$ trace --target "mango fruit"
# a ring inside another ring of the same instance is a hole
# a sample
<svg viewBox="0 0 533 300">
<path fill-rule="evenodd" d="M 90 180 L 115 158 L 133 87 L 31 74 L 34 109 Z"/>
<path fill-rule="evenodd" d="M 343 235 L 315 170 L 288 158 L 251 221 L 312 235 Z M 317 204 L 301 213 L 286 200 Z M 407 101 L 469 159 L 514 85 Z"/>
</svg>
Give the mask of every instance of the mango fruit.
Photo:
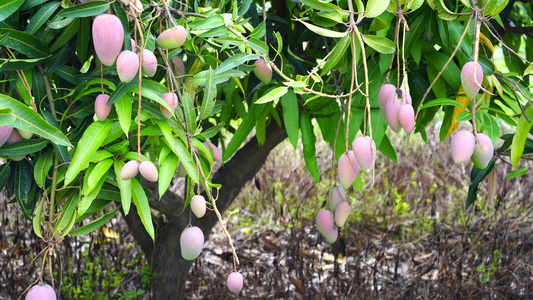
<svg viewBox="0 0 533 300">
<path fill-rule="evenodd" d="M 92 35 L 95 51 L 102 64 L 109 66 L 113 66 L 122 49 L 124 41 L 124 32 L 122 24 L 117 16 L 110 14 L 99 14 L 94 20 L 92 27 Z"/>
<path fill-rule="evenodd" d="M 127 50 L 123 50 L 120 54 L 117 59 L 116 67 L 119 78 L 121 82 L 127 83 L 134 79 L 138 72 L 139 68 L 139 56 L 134 52 Z"/>
<path fill-rule="evenodd" d="M 193 260 L 197 258 L 200 254 L 202 250 L 204 242 L 204 235 L 201 229 L 195 226 L 191 226 L 183 231 L 180 237 L 180 241 L 181 253 L 182 257 L 187 260 Z"/>
<path fill-rule="evenodd" d="M 177 25 L 177 26 L 166 30 L 161 33 L 157 38 L 157 46 L 163 49 L 174 49 L 182 46 L 185 41 L 187 36 L 187 32 L 185 28 L 181 25 Z"/>
</svg>

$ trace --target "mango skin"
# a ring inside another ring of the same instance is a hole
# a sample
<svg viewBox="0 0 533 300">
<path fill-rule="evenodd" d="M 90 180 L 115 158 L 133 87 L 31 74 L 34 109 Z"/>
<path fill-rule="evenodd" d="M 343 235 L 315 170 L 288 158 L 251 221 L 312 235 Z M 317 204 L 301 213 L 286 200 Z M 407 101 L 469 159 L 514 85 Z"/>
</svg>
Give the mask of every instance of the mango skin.
<svg viewBox="0 0 533 300">
<path fill-rule="evenodd" d="M 396 91 L 396 87 L 394 85 L 390 84 L 385 84 L 381 88 L 380 87 L 378 99 L 379 97 L 379 105 L 383 121 L 387 123 L 386 110 L 386 106 L 387 100 L 390 94 Z"/>
<path fill-rule="evenodd" d="M 176 56 L 171 59 L 171 60 L 175 68 L 176 72 L 178 76 L 183 77 L 185 74 L 185 69 L 184 64 L 181 58 L 177 56 Z"/>
<path fill-rule="evenodd" d="M 340 184 L 344 189 L 349 188 L 359 173 L 360 167 L 356 159 L 353 151 L 347 151 L 340 156 L 338 164 L 338 173 Z"/>
<path fill-rule="evenodd" d="M 28 130 L 17 129 L 20 135 L 25 139 L 29 139 L 33 136 L 33 132 L 27 131 Z"/>
<path fill-rule="evenodd" d="M 54 289 L 49 285 L 47 284 L 37 284 L 39 285 L 34 285 L 28 292 L 26 295 L 25 300 L 57 300 L 57 296 Z"/>
<path fill-rule="evenodd" d="M 243 286 L 243 277 L 241 273 L 237 272 L 233 272 L 228 275 L 227 280 L 227 286 L 229 290 L 233 293 L 238 293 L 242 290 Z"/>
<path fill-rule="evenodd" d="M 184 230 L 181 235 L 180 238 L 181 256 L 186 260 L 193 260 L 197 258 L 200 254 L 202 250 L 204 242 L 204 235 L 202 231 L 199 227 L 193 226 Z"/>
<path fill-rule="evenodd" d="M 187 32 L 185 28 L 181 25 L 177 25 L 177 26 L 166 30 L 161 33 L 158 37 L 156 41 L 158 46 L 163 49 L 174 49 L 182 46 L 185 41 L 187 37 Z"/>
<path fill-rule="evenodd" d="M 24 140 L 24 138 L 20 135 L 18 130 L 14 128 L 13 129 L 8 139 L 6 140 L 5 145 L 9 145 L 14 143 L 17 142 Z"/>
<path fill-rule="evenodd" d="M 122 46 L 124 42 L 124 32 L 122 24 L 117 16 L 110 14 L 100 14 L 94 20 L 92 28 L 92 37 L 95 50 L 98 57 L 103 64 L 107 66 L 113 66 L 122 49 Z"/>
<path fill-rule="evenodd" d="M 317 227 L 319 231 L 326 239 L 330 244 L 335 242 L 338 236 L 338 227 L 335 225 L 333 215 L 329 210 L 322 209 L 317 213 L 316 219 Z"/>
<path fill-rule="evenodd" d="M 178 177 L 184 177 L 188 175 L 187 171 L 184 166 L 180 161 L 177 166 L 176 171 Z"/>
<path fill-rule="evenodd" d="M 136 160 L 132 160 L 128 162 L 127 162 L 122 169 L 121 172 L 120 176 L 122 180 L 129 180 L 133 178 L 138 174 L 139 170 L 139 164 Z"/>
<path fill-rule="evenodd" d="M 144 178 L 149 181 L 153 182 L 157 182 L 158 178 L 158 173 L 157 169 L 153 163 L 149 161 L 143 161 L 139 166 L 139 171 Z"/>
<path fill-rule="evenodd" d="M 205 215 L 206 211 L 206 203 L 205 198 L 201 195 L 196 195 L 191 198 L 190 203 L 191 210 L 195 215 L 197 218 L 201 218 Z"/>
<path fill-rule="evenodd" d="M 329 199 L 332 210 L 335 211 L 336 208 L 338 204 L 346 200 L 346 193 L 344 189 L 340 186 L 336 186 L 332 188 L 331 188 L 329 192 Z"/>
<path fill-rule="evenodd" d="M 340 203 L 339 203 L 335 209 L 335 224 L 339 227 L 343 227 L 349 216 L 351 211 L 351 208 L 349 203 L 345 201 L 344 201 Z"/>
<path fill-rule="evenodd" d="M 466 63 L 463 67 L 461 71 L 461 81 L 466 95 L 469 99 L 473 99 L 478 93 L 480 89 L 480 85 L 482 84 L 483 80 L 483 71 L 481 65 L 477 62 L 476 73 L 477 84 L 475 83 L 474 76 L 474 67 L 475 65 L 473 61 L 471 61 Z"/>
<path fill-rule="evenodd" d="M 374 142 L 371 137 L 367 136 L 360 136 L 353 141 L 352 145 L 355 157 L 361 168 L 365 173 L 368 173 L 374 169 L 374 165 L 376 157 L 376 146 Z"/>
<path fill-rule="evenodd" d="M 486 135 L 482 133 L 477 133 L 478 140 L 475 146 L 471 159 L 475 166 L 481 169 L 486 168 L 492 159 L 494 154 L 494 146 L 491 139 Z"/>
<path fill-rule="evenodd" d="M 143 52 L 143 55 L 142 72 L 149 77 L 153 77 L 157 71 L 157 59 L 153 52 L 147 49 L 143 49 L 142 54 Z"/>
<path fill-rule="evenodd" d="M 139 56 L 135 53 L 129 50 L 125 50 L 120 53 L 117 59 L 116 68 L 117 66 L 117 71 L 119 78 L 121 82 L 127 83 L 133 80 L 137 74 L 139 69 Z"/>
<path fill-rule="evenodd" d="M 409 104 L 402 104 L 398 112 L 398 117 L 401 127 L 408 133 L 409 133 L 413 130 L 414 126 L 415 120 L 414 121 L 415 116 L 413 107 Z"/>
<path fill-rule="evenodd" d="M 107 104 L 110 97 L 109 95 L 105 94 L 101 94 L 96 97 L 95 104 L 95 113 L 99 121 L 104 121 L 108 116 L 111 111 L 112 107 L 111 105 L 108 106 Z"/>
<path fill-rule="evenodd" d="M 204 142 L 203 144 L 208 148 L 213 156 L 214 161 L 217 161 L 221 163 L 223 162 L 222 158 L 222 154 L 220 150 L 217 146 L 210 142 Z"/>
<path fill-rule="evenodd" d="M 7 126 L 0 126 L 0 147 L 3 146 L 10 136 L 13 130 L 13 127 L 9 126 L 5 125 Z"/>
<path fill-rule="evenodd" d="M 162 99 L 173 109 L 173 112 L 167 111 L 169 110 L 163 106 L 161 106 L 161 112 L 165 118 L 169 119 L 173 117 L 173 113 L 177 108 L 178 104 L 178 99 L 176 94 L 172 92 L 168 92 L 170 93 L 165 93 L 162 95 Z"/>
<path fill-rule="evenodd" d="M 452 137 L 451 144 L 453 158 L 456 164 L 460 164 L 463 163 L 468 162 L 473 154 L 475 147 L 475 138 L 471 131 L 465 130 L 460 130 Z"/>
<path fill-rule="evenodd" d="M 254 65 L 256 65 L 255 70 L 254 68 L 254 73 L 258 79 L 262 82 L 266 84 L 270 82 L 272 78 L 272 71 L 269 65 L 262 59 L 259 59 L 255 61 Z"/>
</svg>

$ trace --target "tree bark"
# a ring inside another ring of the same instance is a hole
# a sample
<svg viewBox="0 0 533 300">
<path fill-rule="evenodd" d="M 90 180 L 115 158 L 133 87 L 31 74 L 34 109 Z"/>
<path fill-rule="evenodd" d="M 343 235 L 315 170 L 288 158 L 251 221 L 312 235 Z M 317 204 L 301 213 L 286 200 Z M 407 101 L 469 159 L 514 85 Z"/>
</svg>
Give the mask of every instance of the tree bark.
<svg viewBox="0 0 533 300">
<path fill-rule="evenodd" d="M 144 181 L 142 185 L 154 193 L 154 199 L 150 204 L 152 208 L 160 213 L 159 217 L 153 217 L 156 233 L 156 243 L 152 243 L 151 237 L 147 234 L 135 210 L 131 210 L 125 218 L 131 232 L 142 248 L 153 267 L 154 274 L 151 295 L 153 299 L 186 299 L 186 281 L 192 261 L 183 260 L 179 243 L 180 235 L 189 222 L 189 208 L 181 214 L 185 200 L 168 190 L 158 201 L 157 189 L 156 185 Z M 222 185 L 218 195 L 217 206 L 221 213 L 225 211 L 236 198 L 246 182 L 252 179 L 266 161 L 269 153 L 273 149 L 287 137 L 285 129 L 272 122 L 267 128 L 267 138 L 264 145 L 260 146 L 254 137 L 248 142 L 227 162 L 216 172 L 211 181 Z M 218 221 L 214 214 L 209 212 L 202 219 L 191 218 L 192 224 L 201 228 L 207 241 L 210 231 Z"/>
</svg>

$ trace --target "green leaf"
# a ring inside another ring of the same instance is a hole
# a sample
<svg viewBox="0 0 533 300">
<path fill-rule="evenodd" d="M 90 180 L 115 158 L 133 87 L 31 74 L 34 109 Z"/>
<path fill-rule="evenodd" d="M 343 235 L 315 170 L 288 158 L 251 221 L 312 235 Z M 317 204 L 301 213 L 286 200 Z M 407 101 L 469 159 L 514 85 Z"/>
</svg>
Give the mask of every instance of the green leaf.
<svg viewBox="0 0 533 300">
<path fill-rule="evenodd" d="M 127 137 L 131 123 L 132 105 L 132 100 L 129 95 L 125 95 L 122 97 L 116 102 L 114 106 L 117 113 L 120 125 Z"/>
<path fill-rule="evenodd" d="M 217 92 L 216 84 L 214 81 L 214 73 L 210 67 L 207 73 L 206 84 L 204 90 L 204 94 L 201 106 L 199 112 L 199 119 L 202 120 L 210 116 L 213 109 L 215 105 L 215 100 Z"/>
<path fill-rule="evenodd" d="M 214 75 L 213 79 L 215 84 L 221 84 L 225 82 L 226 82 L 233 77 L 241 77 L 247 74 L 242 71 L 234 69 L 230 69 L 215 75 Z M 186 81 L 199 86 L 204 86 L 207 84 L 207 80 L 208 70 L 206 70 L 198 73 L 191 79 Z"/>
<path fill-rule="evenodd" d="M 315 136 L 311 119 L 307 110 L 303 110 L 301 116 L 300 122 L 302 135 L 302 140 L 304 159 L 306 163 L 307 168 L 315 180 L 318 182 L 320 181 L 320 173 L 316 159 L 316 136 Z"/>
<path fill-rule="evenodd" d="M 113 159 L 106 159 L 97 163 L 96 165 L 91 172 L 88 177 L 88 184 L 86 188 L 85 194 L 89 194 L 96 188 L 98 180 L 103 177 L 107 177 L 106 176 L 110 168 L 113 164 Z"/>
<path fill-rule="evenodd" d="M 475 202 L 479 185 L 483 179 L 487 177 L 495 166 L 495 162 L 493 159 L 485 169 L 480 169 L 473 165 L 470 178 L 471 180 L 465 205 L 465 211 L 472 204 Z"/>
<path fill-rule="evenodd" d="M 268 46 L 265 42 L 262 41 L 257 38 L 251 37 L 250 39 L 246 41 L 246 43 L 249 47 L 263 55 L 268 56 L 269 47 Z"/>
<path fill-rule="evenodd" d="M 182 99 L 183 111 L 185 115 L 185 119 L 187 127 L 186 127 L 188 132 L 192 134 L 194 134 L 196 130 L 196 117 L 192 99 L 191 98 L 188 93 L 183 93 L 182 95 Z"/>
<path fill-rule="evenodd" d="M 31 168 L 26 160 L 22 160 L 15 164 L 14 183 L 13 188 L 16 200 L 19 205 L 22 212 L 24 216 L 27 220 L 31 220 L 31 215 L 33 211 L 34 205 L 30 200 L 28 195 L 30 191 L 32 182 L 32 177 Z"/>
<path fill-rule="evenodd" d="M 128 214 L 130 209 L 132 197 L 131 188 L 131 180 L 122 180 L 120 176 L 121 171 L 125 164 L 124 162 L 120 161 L 115 161 L 114 165 L 114 169 L 118 186 L 120 190 L 120 193 L 121 201 L 124 213 L 126 215 Z"/>
<path fill-rule="evenodd" d="M 267 93 L 255 102 L 257 104 L 262 104 L 270 102 L 277 100 L 288 92 L 288 87 L 277 87 Z"/>
<path fill-rule="evenodd" d="M 378 16 L 382 14 L 386 9 L 390 2 L 390 0 L 369 0 L 366 5 L 365 12 L 365 17 L 368 18 L 373 18 Z"/>
<path fill-rule="evenodd" d="M 2 21 L 10 16 L 16 12 L 21 6 L 25 1 L 26 0 L 2 0 L 2 3 L 0 3 L 0 21 Z"/>
<path fill-rule="evenodd" d="M 174 147 L 171 148 L 175 154 L 176 154 L 186 170 L 192 182 L 197 183 L 199 182 L 199 175 L 196 166 L 191 157 L 191 155 L 187 148 L 179 138 L 174 138 Z"/>
<path fill-rule="evenodd" d="M 66 44 L 78 33 L 79 27 L 79 19 L 74 19 L 74 21 L 69 24 L 68 25 L 61 33 L 59 36 L 54 39 L 55 41 L 50 47 L 50 51 L 54 52 L 59 49 Z"/>
<path fill-rule="evenodd" d="M 34 171 L 34 178 L 37 185 L 41 188 L 45 187 L 45 183 L 47 178 L 47 175 L 49 171 L 53 164 L 53 162 L 54 152 L 50 149 L 40 155 L 35 164 Z"/>
<path fill-rule="evenodd" d="M 380 53 L 385 54 L 393 53 L 395 50 L 395 45 L 392 41 L 385 37 L 372 35 L 362 35 L 362 40 L 363 38 L 364 43 L 375 50 Z"/>
<path fill-rule="evenodd" d="M 330 71 L 345 55 L 345 53 L 349 46 L 351 42 L 351 35 L 348 35 L 342 38 L 341 38 L 332 51 L 331 54 L 326 61 L 326 62 L 322 69 L 321 74 L 324 75 Z"/>
<path fill-rule="evenodd" d="M 519 170 L 516 170 L 509 173 L 504 177 L 505 179 L 519 177 L 524 175 L 527 174 L 527 173 L 529 169 L 526 165 Z"/>
<path fill-rule="evenodd" d="M 446 105 L 453 106 L 457 106 L 464 107 L 461 103 L 455 100 L 450 99 L 446 98 L 441 98 L 433 100 L 424 103 L 424 105 L 420 108 L 422 109 L 438 106 L 448 106 Z"/>
<path fill-rule="evenodd" d="M 232 56 L 226 60 L 219 66 L 216 69 L 214 73 L 215 75 L 220 74 L 226 71 L 234 68 L 250 60 L 256 60 L 260 58 L 260 56 L 259 55 L 251 54 L 239 53 L 239 54 Z"/>
<path fill-rule="evenodd" d="M 394 148 L 386 135 L 384 135 L 378 148 L 378 150 L 384 154 L 393 161 L 397 163 L 397 155 Z"/>
<path fill-rule="evenodd" d="M 70 222 L 76 215 L 76 208 L 78 203 L 80 199 L 79 191 L 74 191 L 76 192 L 72 193 L 63 206 L 61 213 L 54 229 L 53 234 L 63 233 L 63 230 L 67 227 Z"/>
<path fill-rule="evenodd" d="M 520 159 L 524 150 L 525 143 L 529 132 L 531 128 L 533 120 L 533 106 L 529 106 L 525 111 L 525 115 L 527 115 L 528 121 L 523 114 L 521 115 L 516 128 L 516 132 L 513 138 L 511 149 L 511 162 L 514 169 L 517 169 Z"/>
<path fill-rule="evenodd" d="M 213 15 L 207 18 L 206 18 L 199 22 L 195 24 L 191 24 L 190 26 L 192 30 L 203 30 L 215 28 L 226 25 L 224 24 L 224 18 L 220 15 Z"/>
<path fill-rule="evenodd" d="M 337 38 L 341 38 L 347 35 L 347 31 L 343 32 L 339 32 L 327 29 L 311 24 L 300 19 L 296 19 L 303 24 L 310 30 L 319 35 L 327 37 Z"/>
<path fill-rule="evenodd" d="M 137 77 L 128 83 L 125 83 L 121 82 L 111 94 L 109 99 L 108 100 L 108 105 L 112 105 L 113 104 L 121 98 L 127 93 L 135 86 L 137 86 L 138 81 Z M 144 79 L 143 81 L 143 88 L 144 86 Z"/>
<path fill-rule="evenodd" d="M 266 23 L 262 22 L 251 32 L 250 37 L 253 37 L 259 39 L 263 38 L 266 32 L 265 24 Z"/>
<path fill-rule="evenodd" d="M 89 23 L 89 18 L 84 18 L 80 20 L 79 29 L 77 34 L 76 49 L 76 53 L 79 61 L 84 64 L 87 59 L 90 47 L 91 33 L 91 27 Z"/>
<path fill-rule="evenodd" d="M 297 96 L 291 88 L 287 93 L 281 97 L 281 102 L 283 113 L 284 126 L 287 132 L 289 140 L 295 149 L 296 149 L 299 137 L 299 112 Z"/>
<path fill-rule="evenodd" d="M 10 168 L 11 161 L 8 161 L 7 163 L 0 165 L 0 191 L 3 190 L 11 175 L 11 166 Z"/>
<path fill-rule="evenodd" d="M 85 131 L 76 148 L 76 150 L 70 165 L 65 176 L 65 186 L 70 184 L 84 167 L 86 166 L 91 158 L 102 144 L 107 136 L 112 127 L 112 122 L 109 121 L 103 122 L 98 121 L 91 124 Z"/>
<path fill-rule="evenodd" d="M 144 190 L 136 178 L 132 178 L 131 181 L 133 201 L 137 209 L 138 214 L 144 226 L 148 233 L 152 238 L 152 240 L 155 240 L 154 234 L 154 229 L 152 221 L 152 218 L 148 201 Z"/>
<path fill-rule="evenodd" d="M 432 9 L 437 11 L 438 15 L 438 17 L 444 20 L 451 21 L 457 19 L 458 15 L 455 14 L 449 11 L 445 5 L 444 7 L 441 1 L 442 0 L 428 0 L 427 2 Z"/>
<path fill-rule="evenodd" d="M 318 0 L 300 0 L 301 3 L 311 8 L 316 9 L 320 11 L 328 11 L 341 10 L 340 7 L 336 6 L 336 5 Z"/>
<path fill-rule="evenodd" d="M 89 2 L 75 5 L 65 9 L 61 10 L 56 16 L 56 18 L 78 18 L 94 16 L 98 15 L 105 12 L 109 7 L 110 3 L 106 1 L 91 1 Z"/>
<path fill-rule="evenodd" d="M 5 145 L 0 148 L 0 155 L 8 156 L 32 154 L 41 150 L 48 144 L 48 141 L 44 139 L 32 139 L 30 140 L 25 140 L 19 141 L 9 145 Z"/>
<path fill-rule="evenodd" d="M 223 154 L 223 161 L 227 161 L 240 147 L 254 127 L 256 123 L 257 118 L 261 115 L 266 105 L 260 105 L 253 103 L 246 116 L 242 119 L 242 123 L 238 127 L 228 145 L 225 152 Z M 180 159 L 181 162 L 181 156 Z"/>
<path fill-rule="evenodd" d="M 58 1 L 50 1 L 41 7 L 37 13 L 31 17 L 29 24 L 26 27 L 25 32 L 31 34 L 35 34 L 40 28 L 50 17 L 57 9 L 61 3 Z"/>
<path fill-rule="evenodd" d="M 163 159 L 160 165 L 159 175 L 158 186 L 159 197 L 161 198 L 168 188 L 175 173 L 179 160 L 177 156 L 173 153 L 170 153 Z"/>
<path fill-rule="evenodd" d="M 120 204 L 118 206 L 109 212 L 105 214 L 85 225 L 69 233 L 72 236 L 79 236 L 88 234 L 100 228 L 101 227 L 111 219 L 117 213 L 120 208 Z"/>
<path fill-rule="evenodd" d="M 35 212 L 36 213 L 32 220 L 32 225 L 35 233 L 38 237 L 42 238 L 41 227 L 42 210 L 43 208 L 44 202 L 47 201 L 45 198 L 43 198 L 36 207 Z"/>
<path fill-rule="evenodd" d="M 14 122 L 16 118 L 12 113 L 11 109 L 8 107 L 6 108 L 4 108 L 0 109 L 0 126 L 10 125 L 10 124 Z"/>
<path fill-rule="evenodd" d="M 8 37 L 4 39 L 0 39 L 0 45 L 17 51 L 31 58 L 41 58 L 48 57 L 51 53 L 47 46 L 42 43 L 41 40 L 31 34 L 11 29 L 0 28 L 0 36 L 8 34 Z"/>
</svg>

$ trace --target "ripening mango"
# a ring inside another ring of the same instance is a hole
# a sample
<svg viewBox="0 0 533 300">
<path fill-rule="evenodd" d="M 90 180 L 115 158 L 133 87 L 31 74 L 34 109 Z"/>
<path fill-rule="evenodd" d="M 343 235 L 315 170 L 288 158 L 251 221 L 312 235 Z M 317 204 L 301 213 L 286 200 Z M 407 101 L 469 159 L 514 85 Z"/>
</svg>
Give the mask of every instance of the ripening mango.
<svg viewBox="0 0 533 300">
<path fill-rule="evenodd" d="M 206 211 L 206 203 L 205 198 L 201 195 L 196 195 L 191 198 L 190 203 L 191 210 L 195 215 L 197 218 L 201 218 L 205 215 Z"/>
<path fill-rule="evenodd" d="M 165 93 L 162 95 L 162 99 L 175 111 L 178 105 L 178 99 L 176 94 L 172 92 L 168 92 L 170 93 Z M 169 119 L 173 116 L 173 112 L 168 111 L 168 109 L 163 106 L 161 106 L 161 112 L 165 118 Z"/>
<path fill-rule="evenodd" d="M 29 131 L 20 129 L 17 129 L 21 137 L 23 137 L 25 139 L 30 139 L 33 135 L 33 133 Z"/>
<path fill-rule="evenodd" d="M 193 226 L 184 230 L 181 235 L 180 238 L 181 254 L 184 259 L 189 260 L 193 260 L 197 258 L 200 254 L 202 250 L 204 242 L 204 235 L 202 231 L 199 227 Z"/>
<path fill-rule="evenodd" d="M 187 32 L 185 28 L 181 25 L 177 25 L 176 27 L 171 28 L 164 31 L 158 36 L 157 41 L 157 46 L 163 49 L 174 49 L 182 46 L 185 41 L 187 36 Z"/>
<path fill-rule="evenodd" d="M 142 54 L 143 52 L 143 55 L 142 72 L 149 77 L 153 77 L 157 71 L 157 59 L 153 52 L 147 49 L 143 49 Z"/>
<path fill-rule="evenodd" d="M 134 79 L 138 72 L 139 68 L 139 56 L 135 53 L 129 50 L 125 50 L 120 53 L 117 59 L 116 68 L 117 66 L 117 72 L 121 82 L 127 83 Z"/>
<path fill-rule="evenodd" d="M 383 121 L 387 123 L 386 110 L 386 106 L 387 100 L 390 94 L 396 91 L 396 87 L 394 85 L 390 84 L 385 84 L 380 88 L 379 93 L 379 97 L 378 95 L 380 109 Z"/>
<path fill-rule="evenodd" d="M 139 166 L 139 171 L 143 177 L 147 180 L 152 182 L 156 182 L 158 179 L 158 173 L 157 169 L 154 164 L 150 161 L 143 161 Z"/>
<path fill-rule="evenodd" d="M 335 211 L 335 224 L 339 227 L 343 227 L 346 221 L 350 214 L 351 208 L 349 203 L 345 201 L 339 203 L 336 208 Z"/>
<path fill-rule="evenodd" d="M 340 184 L 344 189 L 346 189 L 351 186 L 351 185 L 356 178 L 360 169 L 360 167 L 356 159 L 353 151 L 347 151 L 340 156 L 338 164 L 338 173 Z"/>
<path fill-rule="evenodd" d="M 39 284 L 35 285 L 30 289 L 26 295 L 25 300 L 57 300 L 57 296 L 54 289 L 49 285 L 47 284 Z"/>
<path fill-rule="evenodd" d="M 480 85 L 482 84 L 483 80 L 483 73 L 482 66 L 478 63 L 475 65 L 473 61 L 471 61 L 466 63 L 463 67 L 461 71 L 461 80 L 465 93 L 468 98 L 473 99 L 478 93 L 480 89 Z M 474 76 L 474 66 L 476 66 L 475 76 Z M 475 79 L 478 81 L 476 85 Z"/>
<path fill-rule="evenodd" d="M 340 186 L 336 186 L 332 188 L 331 188 L 329 192 L 329 199 L 331 207 L 331 208 L 334 212 L 338 204 L 346 200 L 346 194 L 344 189 Z"/>
<path fill-rule="evenodd" d="M 242 290 L 243 286 L 243 277 L 241 273 L 237 272 L 233 272 L 227 276 L 227 286 L 229 290 L 233 293 L 238 293 Z"/>
<path fill-rule="evenodd" d="M 368 173 L 374 169 L 374 165 L 376 157 L 376 146 L 374 142 L 371 137 L 367 136 L 362 136 L 355 139 L 352 144 L 354 154 L 356 159 L 359 164 L 360 168 L 366 173 Z"/>
<path fill-rule="evenodd" d="M 398 115 L 399 122 L 402 128 L 408 133 L 410 133 L 414 127 L 414 125 L 415 119 L 414 121 L 415 116 L 413 107 L 409 104 L 402 104 L 399 110 Z"/>
<path fill-rule="evenodd" d="M 387 100 L 386 105 L 386 115 L 389 126 L 394 132 L 399 132 L 400 128 L 400 125 L 398 116 L 399 110 L 402 104 L 403 90 L 397 88 L 397 91 L 390 94 Z"/>
<path fill-rule="evenodd" d="M 460 130 L 452 137 L 451 144 L 453 158 L 456 164 L 464 163 L 470 160 L 475 148 L 475 138 L 471 131 L 465 130 Z"/>
<path fill-rule="evenodd" d="M 113 66 L 122 49 L 122 46 L 124 42 L 124 32 L 122 24 L 117 16 L 110 14 L 100 14 L 94 20 L 92 28 L 92 34 L 95 51 L 102 64 L 109 66 Z"/>
<path fill-rule="evenodd" d="M 13 127 L 9 126 L 0 126 L 0 147 L 3 146 L 10 136 L 13 130 Z"/>
<path fill-rule="evenodd" d="M 333 215 L 330 210 L 321 209 L 318 213 L 316 219 L 317 227 L 319 231 L 326 239 L 330 243 L 334 243 L 338 236 L 338 228 L 335 224 L 334 220 Z"/>
<path fill-rule="evenodd" d="M 24 140 L 24 138 L 20 135 L 18 130 L 14 128 L 13 129 L 10 135 L 6 141 L 5 140 L 5 145 L 9 145 L 14 143 L 17 142 Z"/>
<path fill-rule="evenodd" d="M 269 83 L 272 78 L 272 71 L 269 65 L 262 59 L 259 59 L 255 61 L 254 65 L 256 66 L 254 70 L 254 73 L 258 79 L 264 83 Z"/>
<path fill-rule="evenodd" d="M 211 152 L 211 153 L 213 156 L 214 161 L 223 162 L 222 158 L 222 154 L 220 150 L 217 146 L 210 142 L 205 142 L 203 143 Z"/>
<path fill-rule="evenodd" d="M 100 121 L 104 121 L 108 116 L 111 111 L 111 105 L 108 106 L 107 104 L 110 97 L 109 95 L 105 94 L 101 94 L 96 97 L 95 104 L 95 112 L 98 120 Z"/>
<path fill-rule="evenodd" d="M 492 159 L 494 154 L 494 146 L 491 139 L 486 135 L 482 133 L 477 133 L 478 140 L 475 146 L 474 151 L 471 157 L 471 159 L 475 166 L 481 169 L 486 168 Z"/>
<path fill-rule="evenodd" d="M 173 64 L 176 71 L 176 74 L 181 77 L 185 75 L 185 69 L 184 64 L 180 57 L 176 56 L 171 59 L 171 60 Z"/>
<path fill-rule="evenodd" d="M 120 176 L 122 180 L 128 180 L 133 178 L 138 174 L 139 170 L 139 165 L 138 161 L 134 160 L 130 160 L 132 161 L 127 162 L 122 169 L 121 172 Z"/>
</svg>

